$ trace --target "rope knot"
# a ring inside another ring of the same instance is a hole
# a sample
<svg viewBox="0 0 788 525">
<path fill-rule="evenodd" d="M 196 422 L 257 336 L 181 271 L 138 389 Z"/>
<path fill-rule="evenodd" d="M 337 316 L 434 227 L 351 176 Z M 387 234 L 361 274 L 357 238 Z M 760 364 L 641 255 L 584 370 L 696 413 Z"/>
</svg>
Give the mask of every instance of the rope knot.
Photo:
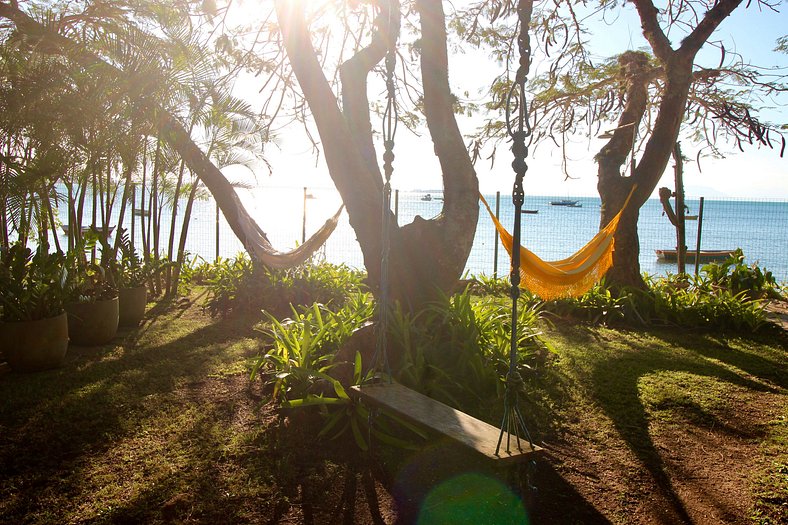
<svg viewBox="0 0 788 525">
<path fill-rule="evenodd" d="M 507 390 L 512 389 L 517 391 L 521 390 L 524 386 L 524 382 L 520 373 L 516 370 L 509 372 L 506 377 Z"/>
</svg>

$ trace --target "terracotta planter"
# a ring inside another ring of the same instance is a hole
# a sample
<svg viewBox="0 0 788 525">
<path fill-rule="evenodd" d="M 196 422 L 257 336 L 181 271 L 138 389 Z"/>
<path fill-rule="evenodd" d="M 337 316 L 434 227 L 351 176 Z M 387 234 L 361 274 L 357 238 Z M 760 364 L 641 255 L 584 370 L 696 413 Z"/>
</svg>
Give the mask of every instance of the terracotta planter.
<svg viewBox="0 0 788 525">
<path fill-rule="evenodd" d="M 119 326 L 126 327 L 135 327 L 139 325 L 145 313 L 147 302 L 147 289 L 145 285 L 133 288 L 123 288 L 119 289 Z"/>
<path fill-rule="evenodd" d="M 118 297 L 112 299 L 86 303 L 71 303 L 65 306 L 68 314 L 68 327 L 71 343 L 84 346 L 102 345 L 112 340 L 116 336 L 119 319 L 119 306 Z"/>
<path fill-rule="evenodd" d="M 69 340 L 67 316 L 65 312 L 59 316 L 42 320 L 0 323 L 0 345 L 11 368 L 16 371 L 26 372 L 43 370 L 60 367 L 64 362 Z"/>
</svg>

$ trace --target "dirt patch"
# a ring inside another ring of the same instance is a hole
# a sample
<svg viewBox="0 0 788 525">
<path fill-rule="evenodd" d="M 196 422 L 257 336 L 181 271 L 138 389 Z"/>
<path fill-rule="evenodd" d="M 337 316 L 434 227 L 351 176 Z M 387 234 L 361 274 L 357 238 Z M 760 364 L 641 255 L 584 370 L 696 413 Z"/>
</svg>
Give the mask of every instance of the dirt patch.
<svg viewBox="0 0 788 525">
<path fill-rule="evenodd" d="M 640 362 L 623 360 L 622 368 L 598 369 L 596 398 L 588 384 L 565 383 L 551 410 L 555 425 L 544 438 L 545 454 L 536 466 L 536 494 L 529 490 L 521 472 L 498 471 L 450 444 L 434 438 L 420 451 L 411 453 L 379 447 L 369 456 L 360 453 L 350 437 L 345 441 L 317 440 L 322 421 L 303 412 L 283 413 L 271 402 L 265 384 L 230 366 L 217 370 L 205 364 L 209 354 L 218 358 L 233 347 L 249 354 L 251 345 L 230 346 L 249 337 L 251 322 L 216 323 L 195 303 L 182 303 L 162 312 L 163 319 L 144 325 L 145 337 L 127 337 L 115 351 L 82 351 L 66 369 L 43 376 L 0 375 L 0 393 L 14 405 L 1 413 L 0 469 L 8 476 L 0 482 L 0 523 L 190 523 L 407 524 L 442 516 L 446 523 L 522 523 L 526 514 L 532 523 L 753 524 L 750 514 L 753 505 L 752 474 L 767 460 L 760 451 L 769 425 L 785 407 L 784 368 L 759 379 L 739 371 L 741 378 L 722 406 L 694 412 L 693 405 L 636 406 L 635 418 L 630 420 L 627 403 L 637 403 L 637 383 L 628 383 L 621 396 L 612 391 L 617 373 Z M 47 392 L 22 403 L 10 394 L 49 388 L 67 397 L 56 406 Z M 52 420 L 40 417 L 41 410 L 52 405 L 69 414 Z M 159 346 L 147 348 L 158 330 L 168 331 Z M 194 326 L 175 337 L 170 329 Z M 77 419 L 96 412 L 96 419 Z"/>
</svg>

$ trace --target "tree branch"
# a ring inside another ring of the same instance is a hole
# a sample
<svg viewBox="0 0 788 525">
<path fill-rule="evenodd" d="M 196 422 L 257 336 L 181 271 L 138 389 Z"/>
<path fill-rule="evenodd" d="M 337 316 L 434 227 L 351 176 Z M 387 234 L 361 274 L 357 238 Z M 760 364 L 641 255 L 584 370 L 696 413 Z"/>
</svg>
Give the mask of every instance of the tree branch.
<svg viewBox="0 0 788 525">
<path fill-rule="evenodd" d="M 421 67 L 424 89 L 424 104 L 426 121 L 442 170 L 444 181 L 450 177 L 457 183 L 445 185 L 445 211 L 452 214 L 455 206 L 468 206 L 468 192 L 472 192 L 472 202 L 477 203 L 478 182 L 461 133 L 454 116 L 453 98 L 448 81 L 448 59 L 445 20 L 442 4 L 439 0 L 418 0 L 416 6 L 420 17 L 422 33 Z M 474 207 L 478 216 L 478 205 Z"/>
<path fill-rule="evenodd" d="M 672 48 L 669 40 L 663 31 L 658 20 L 658 10 L 654 5 L 651 0 L 632 0 L 640 16 L 642 26 L 643 34 L 649 43 L 656 57 L 664 63 L 670 61 L 674 52 Z"/>
<path fill-rule="evenodd" d="M 385 56 L 388 49 L 394 45 L 398 36 L 400 24 L 400 4 L 398 0 L 390 0 L 381 9 L 375 21 L 376 30 L 370 44 L 358 52 L 340 66 L 340 77 L 342 88 L 343 113 L 355 142 L 371 173 L 376 174 L 376 180 L 382 180 L 373 141 L 367 90 L 367 79 L 370 72 Z M 390 21 L 388 15 L 390 9 L 394 15 L 394 19 Z"/>
<path fill-rule="evenodd" d="M 715 4 L 705 15 L 701 21 L 690 34 L 683 41 L 678 51 L 679 54 L 692 61 L 696 54 L 724 19 L 728 17 L 742 2 L 742 0 L 718 0 Z"/>
<path fill-rule="evenodd" d="M 275 5 L 284 45 L 293 70 L 316 123 L 330 175 L 346 204 L 351 223 L 358 236 L 362 249 L 369 247 L 364 252 L 366 266 L 372 273 L 377 266 L 371 259 L 380 257 L 375 248 L 380 246 L 380 213 L 381 205 L 380 178 L 374 176 L 356 145 L 349 125 L 339 109 L 337 100 L 324 74 L 312 45 L 304 14 L 304 2 L 292 2 L 285 0 L 277 0 Z"/>
</svg>

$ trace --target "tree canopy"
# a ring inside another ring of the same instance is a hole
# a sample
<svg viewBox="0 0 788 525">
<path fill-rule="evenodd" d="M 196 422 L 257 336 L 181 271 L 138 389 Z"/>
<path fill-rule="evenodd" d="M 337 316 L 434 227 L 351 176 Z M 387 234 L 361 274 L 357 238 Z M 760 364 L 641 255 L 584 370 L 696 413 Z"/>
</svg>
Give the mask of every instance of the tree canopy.
<svg viewBox="0 0 788 525">
<path fill-rule="evenodd" d="M 195 147 L 194 123 L 203 118 L 193 111 L 208 77 L 255 87 L 257 94 L 249 103 L 264 139 L 300 121 L 324 158 L 356 232 L 373 284 L 379 279 L 381 244 L 382 171 L 380 167 L 380 137 L 372 120 L 381 118 L 385 93 L 383 60 L 389 50 L 396 52 L 396 109 L 401 125 L 429 134 L 442 176 L 445 198 L 442 215 L 391 228 L 394 279 L 403 300 L 419 302 L 432 294 L 424 289 L 449 290 L 462 271 L 473 239 L 478 212 L 475 160 L 505 139 L 502 114 L 517 62 L 515 39 L 517 33 L 516 0 L 485 0 L 452 3 L 433 0 L 209 1 L 164 1 L 145 0 L 61 2 L 33 1 L 0 3 L 0 16 L 12 22 L 4 27 L 5 36 L 40 47 L 58 45 L 60 54 L 83 68 L 101 63 L 105 75 L 124 78 L 129 101 L 153 123 L 149 132 L 165 138 L 175 132 L 180 154 L 229 211 L 240 205 L 203 151 Z M 767 0 L 745 4 L 740 0 L 670 0 L 658 5 L 649 0 L 582 2 L 534 2 L 531 26 L 533 73 L 527 85 L 533 148 L 558 148 L 565 153 L 571 135 L 593 136 L 613 126 L 611 138 L 596 152 L 598 188 L 603 204 L 600 220 L 603 225 L 618 211 L 632 186 L 638 186 L 631 207 L 622 219 L 611 281 L 639 285 L 637 211 L 656 187 L 678 139 L 695 143 L 699 154 L 723 155 L 726 145 L 770 147 L 781 156 L 785 148 L 785 122 L 771 122 L 762 110 L 779 103 L 786 91 L 785 71 L 753 64 L 714 36 L 718 26 L 745 9 L 760 9 L 765 17 L 777 12 L 780 3 Z M 491 79 L 488 98 L 479 104 L 451 87 L 448 57 L 468 46 L 481 48 L 501 64 L 500 74 Z M 633 11 L 637 15 L 646 47 L 618 50 L 601 57 L 594 43 L 601 31 L 611 31 Z M 482 124 L 476 129 L 459 129 L 457 114 L 475 114 Z M 703 47 L 716 49 L 716 65 L 698 57 Z M 61 39 L 40 39 L 43 26 Z M 784 50 L 785 40 L 763 45 Z M 39 27 L 25 22 L 22 15 L 39 20 Z"/>
</svg>

